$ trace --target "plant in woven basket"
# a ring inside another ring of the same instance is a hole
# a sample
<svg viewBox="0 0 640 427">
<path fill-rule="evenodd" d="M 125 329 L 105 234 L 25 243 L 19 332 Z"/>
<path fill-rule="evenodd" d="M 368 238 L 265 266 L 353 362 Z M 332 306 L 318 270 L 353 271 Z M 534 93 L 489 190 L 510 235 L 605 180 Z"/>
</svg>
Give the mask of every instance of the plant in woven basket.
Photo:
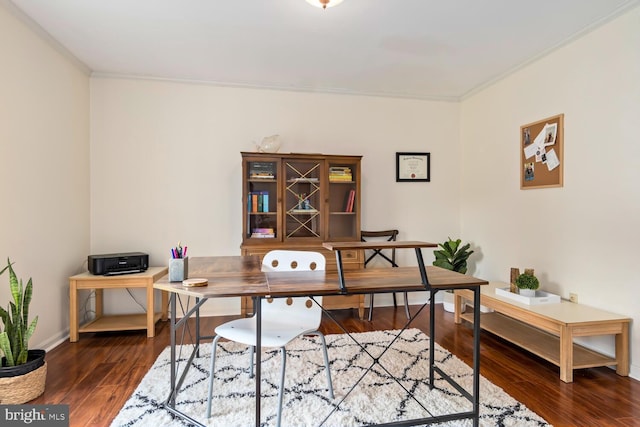
<svg viewBox="0 0 640 427">
<path fill-rule="evenodd" d="M 0 330 L 0 349 L 4 355 L 3 366 L 18 366 L 26 363 L 28 359 L 28 342 L 35 330 L 38 319 L 37 315 L 29 324 L 29 306 L 32 298 L 33 286 L 31 277 L 25 287 L 21 278 L 19 281 L 12 267 L 12 263 L 7 258 L 7 266 L 0 271 L 1 276 L 8 268 L 9 274 L 9 283 L 10 291 L 13 301 L 10 301 L 6 310 L 0 306 L 0 316 L 2 323 Z"/>
</svg>

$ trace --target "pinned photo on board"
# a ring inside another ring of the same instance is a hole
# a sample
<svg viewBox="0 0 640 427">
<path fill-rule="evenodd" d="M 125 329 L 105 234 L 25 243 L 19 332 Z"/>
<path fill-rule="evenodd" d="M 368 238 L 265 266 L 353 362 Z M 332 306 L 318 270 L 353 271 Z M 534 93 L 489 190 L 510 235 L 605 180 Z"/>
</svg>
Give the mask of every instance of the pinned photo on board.
<svg viewBox="0 0 640 427">
<path fill-rule="evenodd" d="M 524 146 L 530 145 L 531 141 L 530 128 L 524 128 L 523 131 L 523 142 Z"/>
<path fill-rule="evenodd" d="M 535 163 L 531 162 L 529 163 L 525 163 L 524 166 L 524 180 L 527 181 L 532 181 L 534 178 L 534 164 Z"/>
<path fill-rule="evenodd" d="M 557 130 L 557 123 L 552 123 L 554 124 L 546 124 L 544 128 L 545 136 L 544 142 L 544 146 L 549 146 L 555 144 L 556 140 Z"/>
</svg>

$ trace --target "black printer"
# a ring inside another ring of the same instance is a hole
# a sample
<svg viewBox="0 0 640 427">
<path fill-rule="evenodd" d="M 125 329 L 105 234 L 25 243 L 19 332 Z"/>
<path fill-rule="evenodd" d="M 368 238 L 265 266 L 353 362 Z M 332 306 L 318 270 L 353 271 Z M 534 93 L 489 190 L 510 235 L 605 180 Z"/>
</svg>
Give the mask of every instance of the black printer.
<svg viewBox="0 0 640 427">
<path fill-rule="evenodd" d="M 88 255 L 88 266 L 89 272 L 95 275 L 115 275 L 144 272 L 148 269 L 149 255 L 141 252 L 131 252 L 129 253 L 118 253 L 112 254 Z"/>
</svg>

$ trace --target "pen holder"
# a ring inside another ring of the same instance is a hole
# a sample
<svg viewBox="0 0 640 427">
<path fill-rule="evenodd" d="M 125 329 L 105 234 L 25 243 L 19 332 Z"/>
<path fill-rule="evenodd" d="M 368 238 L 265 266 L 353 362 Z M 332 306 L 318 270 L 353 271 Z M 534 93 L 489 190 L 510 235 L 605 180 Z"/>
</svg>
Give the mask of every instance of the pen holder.
<svg viewBox="0 0 640 427">
<path fill-rule="evenodd" d="M 169 282 L 175 282 L 182 281 L 188 278 L 188 257 L 183 258 L 169 259 Z"/>
</svg>

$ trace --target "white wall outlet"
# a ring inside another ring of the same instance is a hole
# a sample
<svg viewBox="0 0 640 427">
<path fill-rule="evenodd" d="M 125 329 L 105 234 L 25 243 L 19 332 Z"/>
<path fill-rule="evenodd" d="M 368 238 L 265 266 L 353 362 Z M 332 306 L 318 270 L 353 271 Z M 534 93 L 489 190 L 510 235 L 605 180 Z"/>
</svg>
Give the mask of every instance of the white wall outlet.
<svg viewBox="0 0 640 427">
<path fill-rule="evenodd" d="M 578 303 L 578 297 L 577 293 L 570 293 L 569 296 L 570 302 L 574 303 Z"/>
</svg>

